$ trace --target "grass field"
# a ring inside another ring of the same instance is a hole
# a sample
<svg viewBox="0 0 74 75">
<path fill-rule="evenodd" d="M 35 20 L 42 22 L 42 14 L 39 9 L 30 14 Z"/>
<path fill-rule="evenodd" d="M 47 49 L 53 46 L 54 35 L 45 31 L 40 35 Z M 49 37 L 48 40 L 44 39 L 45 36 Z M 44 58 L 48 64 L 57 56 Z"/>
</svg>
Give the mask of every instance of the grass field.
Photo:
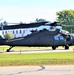
<svg viewBox="0 0 74 75">
<path fill-rule="evenodd" d="M 35 53 L 31 54 L 2 54 L 1 52 L 0 57 L 0 66 L 13 66 L 28 65 L 74 65 L 74 52 L 58 52 L 56 53 L 41 53 L 37 54 L 39 53 L 33 54 Z M 11 49 L 14 50 L 38 50 L 49 49 L 50 51 L 51 47 L 15 47 Z M 9 48 L 9 46 L 0 46 L 0 50 L 5 50 Z M 73 46 L 70 48 L 74 48 Z M 61 46 L 60 48 L 62 48 Z"/>
<path fill-rule="evenodd" d="M 0 66 L 14 66 L 27 65 L 74 65 L 74 52 L 57 52 L 55 53 L 39 53 L 33 54 L 35 53 L 31 54 L 0 54 Z"/>
<path fill-rule="evenodd" d="M 53 49 L 50 47 L 24 47 L 18 46 L 20 47 L 13 47 L 12 50 L 35 50 L 48 49 Z M 7 50 L 9 47 L 10 46 L 0 46 L 0 50 Z M 65 47 L 59 47 L 57 48 L 61 48 L 61 49 Z M 69 47 L 72 48 L 74 48 L 74 46 Z"/>
<path fill-rule="evenodd" d="M 51 47 L 24 47 L 18 46 L 20 47 L 13 47 L 12 50 L 33 50 L 46 49 L 51 49 Z M 7 50 L 9 47 L 10 46 L 0 46 L 0 50 Z"/>
</svg>

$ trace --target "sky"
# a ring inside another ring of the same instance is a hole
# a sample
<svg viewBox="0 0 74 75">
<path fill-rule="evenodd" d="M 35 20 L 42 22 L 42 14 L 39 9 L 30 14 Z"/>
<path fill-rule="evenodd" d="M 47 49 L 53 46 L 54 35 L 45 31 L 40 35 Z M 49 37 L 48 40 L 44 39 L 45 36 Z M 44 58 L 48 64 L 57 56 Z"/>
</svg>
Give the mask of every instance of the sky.
<svg viewBox="0 0 74 75">
<path fill-rule="evenodd" d="M 56 21 L 56 16 L 57 18 L 56 13 L 57 12 L 63 10 L 68 10 L 66 9 L 70 10 L 68 9 L 74 9 L 74 0 L 0 0 L 0 20 L 4 21 L 4 20 L 8 22 L 17 23 L 21 22 L 25 23 L 34 22 L 36 18 L 42 18 L 47 20 L 48 21 L 52 21 L 50 22 Z"/>
</svg>

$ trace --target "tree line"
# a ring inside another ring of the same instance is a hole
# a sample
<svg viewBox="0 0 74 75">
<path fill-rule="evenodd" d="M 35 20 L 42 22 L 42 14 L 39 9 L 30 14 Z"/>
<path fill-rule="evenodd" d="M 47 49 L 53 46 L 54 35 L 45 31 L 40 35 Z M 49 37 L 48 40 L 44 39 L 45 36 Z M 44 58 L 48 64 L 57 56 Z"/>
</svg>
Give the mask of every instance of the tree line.
<svg viewBox="0 0 74 75">
<path fill-rule="evenodd" d="M 70 33 L 74 33 L 74 10 L 64 10 L 56 12 L 57 17 L 57 21 L 61 23 L 59 24 L 66 25 L 62 27 L 64 28 L 62 29 L 64 29 L 70 32 Z"/>
</svg>

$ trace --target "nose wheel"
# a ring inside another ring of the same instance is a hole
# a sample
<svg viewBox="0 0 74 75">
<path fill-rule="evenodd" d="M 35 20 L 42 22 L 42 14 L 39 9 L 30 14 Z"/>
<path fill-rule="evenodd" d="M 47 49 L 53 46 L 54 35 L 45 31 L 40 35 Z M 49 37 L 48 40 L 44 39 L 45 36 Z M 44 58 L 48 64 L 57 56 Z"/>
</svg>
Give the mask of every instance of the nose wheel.
<svg viewBox="0 0 74 75">
<path fill-rule="evenodd" d="M 56 46 L 52 46 L 52 49 L 55 50 L 56 48 Z"/>
<path fill-rule="evenodd" d="M 66 45 L 65 48 L 66 50 L 69 49 L 69 45 Z"/>
<path fill-rule="evenodd" d="M 7 49 L 7 52 L 10 52 L 10 49 L 14 47 L 12 46 L 9 47 L 11 48 Z"/>
</svg>

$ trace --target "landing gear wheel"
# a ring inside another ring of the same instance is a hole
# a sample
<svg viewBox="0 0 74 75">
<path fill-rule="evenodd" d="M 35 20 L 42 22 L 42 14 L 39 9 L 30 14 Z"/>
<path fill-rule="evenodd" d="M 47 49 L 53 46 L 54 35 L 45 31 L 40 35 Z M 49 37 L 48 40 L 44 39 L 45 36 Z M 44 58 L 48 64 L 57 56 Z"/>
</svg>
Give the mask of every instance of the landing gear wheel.
<svg viewBox="0 0 74 75">
<path fill-rule="evenodd" d="M 69 47 L 67 44 L 65 47 L 66 50 L 70 48 Z"/>
<path fill-rule="evenodd" d="M 8 48 L 6 52 L 10 52 L 10 49 L 14 47 L 15 46 L 10 46 L 9 50 Z"/>
<path fill-rule="evenodd" d="M 52 49 L 55 50 L 56 48 L 56 46 L 52 46 Z"/>
<path fill-rule="evenodd" d="M 9 52 L 10 50 L 8 48 L 6 52 Z"/>
</svg>

